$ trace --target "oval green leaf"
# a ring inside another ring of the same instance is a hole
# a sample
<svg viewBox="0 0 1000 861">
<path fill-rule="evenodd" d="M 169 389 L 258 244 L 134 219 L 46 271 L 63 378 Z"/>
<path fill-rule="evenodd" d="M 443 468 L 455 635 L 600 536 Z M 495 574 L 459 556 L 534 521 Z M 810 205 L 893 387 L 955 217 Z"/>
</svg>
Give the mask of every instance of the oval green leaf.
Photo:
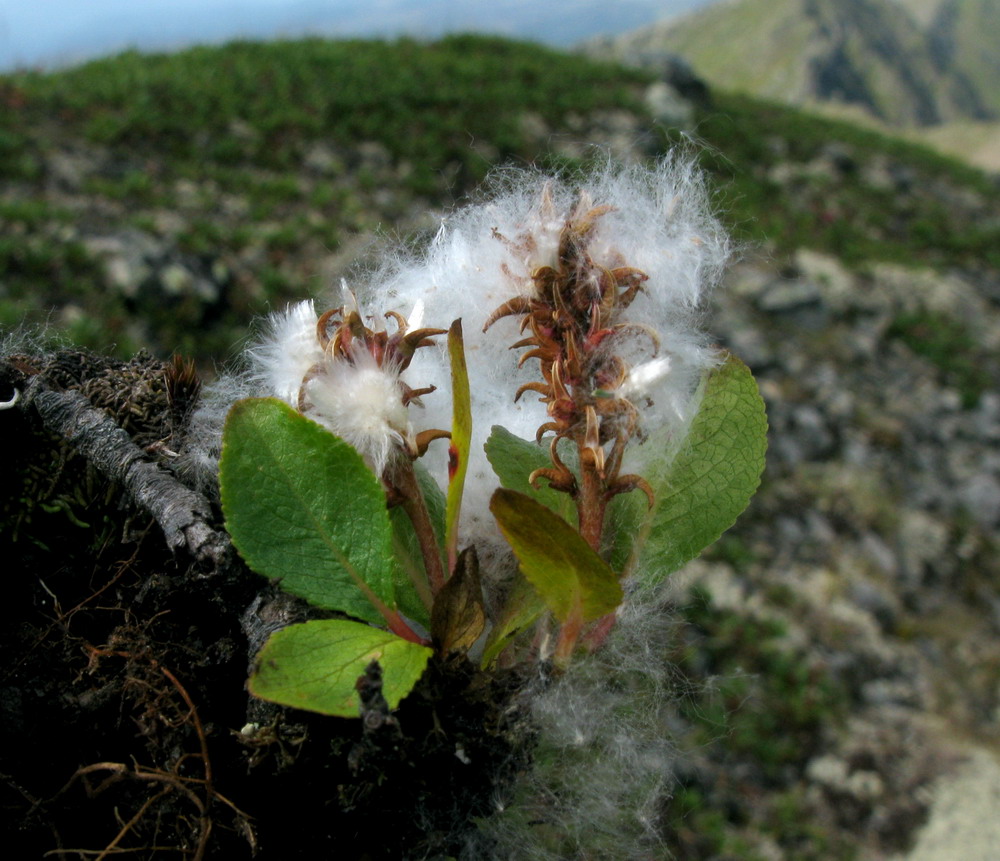
<svg viewBox="0 0 1000 861">
<path fill-rule="evenodd" d="M 271 579 L 279 580 L 281 587 L 319 607 L 339 611 L 372 622 L 384 621 L 377 604 L 394 609 L 394 566 L 391 559 L 392 533 L 382 486 L 357 452 L 347 443 L 277 399 L 249 399 L 235 403 L 226 422 L 220 468 L 221 500 L 227 528 L 235 546 L 251 569 Z"/>
<path fill-rule="evenodd" d="M 565 520 L 540 503 L 523 494 L 501 488 L 494 493 L 489 507 L 518 559 L 523 575 L 534 587 L 561 624 L 574 612 L 580 609 L 583 621 L 590 621 L 613 611 L 623 599 L 622 589 L 614 572 Z"/>
<path fill-rule="evenodd" d="M 501 426 L 494 425 L 485 445 L 486 455 L 502 486 L 508 489 L 524 493 L 557 513 L 569 522 L 575 518 L 575 506 L 569 494 L 551 489 L 546 480 L 542 479 L 537 490 L 529 484 L 528 478 L 534 470 L 552 466 L 548 447 L 516 436 Z M 558 452 L 561 458 L 575 473 L 576 461 L 575 451 L 568 450 Z"/>
<path fill-rule="evenodd" d="M 377 660 L 382 670 L 383 694 L 390 708 L 396 708 L 420 678 L 432 653 L 430 648 L 407 641 L 389 632 L 347 620 L 316 620 L 285 627 L 271 636 L 258 656 L 256 669 L 249 682 L 249 690 L 257 697 L 288 706 L 340 717 L 355 717 L 359 716 L 360 702 L 355 685 L 371 661 Z"/>
<path fill-rule="evenodd" d="M 640 581 L 652 586 L 696 556 L 731 526 L 746 507 L 759 485 L 767 446 L 767 422 L 764 404 L 749 368 L 731 354 L 723 364 L 708 374 L 699 409 L 675 455 L 650 464 L 644 476 L 655 492 L 655 502 L 647 523 L 648 532 L 641 553 L 641 564 L 632 566 Z M 670 442 L 653 433 L 644 445 L 669 450 Z"/>
</svg>

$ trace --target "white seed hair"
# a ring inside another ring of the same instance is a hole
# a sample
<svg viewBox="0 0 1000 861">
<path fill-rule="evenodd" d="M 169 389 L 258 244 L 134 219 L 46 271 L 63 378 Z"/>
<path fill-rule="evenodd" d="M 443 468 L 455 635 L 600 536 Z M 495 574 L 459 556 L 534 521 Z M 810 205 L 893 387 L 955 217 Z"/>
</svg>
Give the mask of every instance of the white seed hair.
<svg viewBox="0 0 1000 861">
<path fill-rule="evenodd" d="M 410 328 L 447 328 L 456 317 L 462 319 L 472 398 L 473 438 L 464 499 L 461 542 L 499 546 L 503 543 L 487 505 L 498 483 L 483 449 L 494 424 L 529 440 L 548 416 L 532 391 L 515 404 L 512 397 L 521 383 L 540 378 L 534 361 L 521 366 L 510 345 L 521 338 L 516 316 L 498 320 L 486 334 L 481 330 L 490 313 L 510 299 L 532 292 L 531 275 L 538 266 L 554 264 L 561 230 L 581 195 L 597 206 L 613 207 L 596 221 L 588 251 L 598 265 L 629 265 L 649 277 L 620 321 L 639 323 L 654 330 L 661 346 L 655 356 L 649 336 L 627 333 L 607 339 L 607 346 L 632 367 L 625 391 L 639 411 L 640 434 L 666 426 L 681 433 L 696 408 L 695 392 L 703 372 L 719 361 L 697 324 L 705 299 L 720 278 L 731 247 L 713 212 L 704 180 L 691 157 L 681 154 L 666 157 L 652 167 L 607 163 L 584 175 L 570 176 L 517 167 L 497 171 L 488 182 L 481 201 L 450 214 L 423 253 L 389 247 L 358 282 L 358 293 L 370 309 L 410 312 Z M 250 370 L 224 379 L 208 390 L 194 419 L 188 460 L 210 469 L 219 454 L 210 437 L 221 432 L 226 396 L 274 395 L 297 407 L 302 377 L 324 357 L 315 335 L 317 317 L 314 303 L 306 300 L 270 317 L 265 336 L 246 352 Z M 446 340 L 417 351 L 405 375 L 418 386 L 438 389 L 425 399 L 417 430 L 451 426 L 452 382 Z M 403 437 L 413 433 L 381 386 L 364 399 L 370 417 L 380 411 L 385 424 L 363 422 L 351 430 L 357 447 L 376 464 L 384 462 L 384 435 L 367 447 L 361 442 L 363 429 L 379 426 Z M 424 462 L 443 487 L 446 483 L 447 445 L 431 445 Z M 638 443 L 629 447 L 623 469 L 640 473 L 648 453 Z M 332 304 L 357 303 L 342 283 Z M 333 403 L 319 395 L 331 429 Z M 534 241 L 532 250 L 517 246 L 528 232 Z M 550 209 L 540 204 L 545 193 L 552 201 Z"/>
<path fill-rule="evenodd" d="M 463 861 L 481 858 L 481 845 L 489 845 L 494 861 L 559 861 L 566 858 L 604 857 L 623 858 L 667 857 L 657 815 L 676 784 L 676 764 L 681 756 L 668 730 L 680 702 L 667 649 L 676 636 L 674 619 L 663 604 L 671 585 L 631 595 L 622 608 L 616 629 L 601 651 L 573 663 L 565 674 L 532 692 L 528 703 L 538 735 L 531 768 L 521 773 L 514 788 L 496 802 L 497 813 L 479 822 L 481 843 L 461 855 Z"/>
<path fill-rule="evenodd" d="M 304 413 L 353 446 L 365 459 L 377 475 L 382 475 L 393 453 L 412 443 L 413 435 L 407 408 L 403 403 L 399 375 L 395 368 L 378 366 L 369 352 L 359 345 L 351 351 L 352 362 L 340 358 L 324 357 L 317 370 L 304 385 L 305 406 Z"/>
<path fill-rule="evenodd" d="M 560 231 L 576 205 L 578 189 L 597 205 L 608 205 L 614 208 L 598 219 L 588 251 L 599 265 L 620 259 L 649 277 L 620 321 L 640 323 L 655 330 L 661 344 L 659 358 L 669 362 L 669 373 L 645 375 L 635 400 L 643 430 L 689 421 L 694 395 L 703 371 L 719 361 L 697 324 L 705 298 L 721 277 L 731 246 L 714 214 L 702 176 L 691 158 L 679 156 L 665 158 L 651 168 L 608 163 L 583 177 L 560 176 L 529 169 L 510 168 L 493 175 L 482 203 L 465 207 L 446 219 L 424 254 L 384 262 L 365 297 L 380 308 L 407 308 L 423 301 L 428 324 L 445 328 L 453 318 L 462 318 L 472 396 L 473 436 L 463 515 L 463 541 L 484 538 L 499 540 L 487 503 L 497 483 L 483 449 L 493 425 L 500 425 L 521 438 L 533 440 L 538 427 L 547 420 L 545 408 L 530 391 L 513 404 L 516 387 L 540 376 L 533 360 L 518 368 L 518 354 L 508 348 L 521 337 L 516 316 L 499 320 L 484 334 L 482 328 L 490 313 L 510 299 L 531 292 L 531 275 L 538 266 L 554 264 Z M 412 378 L 439 388 L 427 402 L 427 427 L 449 427 L 451 418 L 451 378 L 444 344 L 418 352 L 411 366 Z M 608 347 L 636 368 L 655 360 L 648 336 L 614 337 Z M 434 475 L 445 475 L 443 446 L 428 455 Z M 529 231 L 536 249 L 526 254 L 512 246 Z M 555 216 L 539 205 L 544 192 L 551 196 Z"/>
<path fill-rule="evenodd" d="M 270 315 L 264 337 L 246 352 L 250 361 L 252 378 L 257 382 L 260 390 L 280 399 L 293 406 L 297 406 L 299 391 L 304 377 L 312 367 L 323 359 L 324 353 L 317 338 L 318 317 L 312 299 L 291 305 L 284 311 Z"/>
</svg>

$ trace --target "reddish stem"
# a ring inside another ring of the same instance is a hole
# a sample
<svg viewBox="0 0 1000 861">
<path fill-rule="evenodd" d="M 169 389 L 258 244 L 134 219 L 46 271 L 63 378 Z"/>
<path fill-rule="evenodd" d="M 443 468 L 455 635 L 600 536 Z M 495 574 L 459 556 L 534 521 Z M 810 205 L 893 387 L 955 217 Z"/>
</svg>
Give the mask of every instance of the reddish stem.
<svg viewBox="0 0 1000 861">
<path fill-rule="evenodd" d="M 397 610 L 389 608 L 358 575 L 352 573 L 352 578 L 365 596 L 376 610 L 384 619 L 388 628 L 394 633 L 404 639 L 422 645 L 430 645 L 430 641 L 421 637 L 412 630 Z"/>
<path fill-rule="evenodd" d="M 412 462 L 407 460 L 394 476 L 393 485 L 400 495 L 403 509 L 410 519 L 419 543 L 426 573 L 432 594 L 436 595 L 445 583 L 446 577 L 440 551 L 423 494 L 418 484 Z"/>
<path fill-rule="evenodd" d="M 612 632 L 617 620 L 617 612 L 612 612 L 600 618 L 586 635 L 584 641 L 586 648 L 591 652 L 595 651 L 602 646 Z"/>
<path fill-rule="evenodd" d="M 581 535 L 595 552 L 600 552 L 606 506 L 605 491 L 605 482 L 595 466 L 586 464 L 582 456 L 584 447 L 581 442 L 580 447 L 581 454 L 580 481 L 576 500 L 577 504 L 579 529 Z"/>
<path fill-rule="evenodd" d="M 568 665 L 583 627 L 583 616 L 582 605 L 579 598 L 566 620 L 561 626 L 553 656 L 553 662 L 557 667 L 564 668 Z"/>
<path fill-rule="evenodd" d="M 390 630 L 398 636 L 404 639 L 417 644 L 426 646 L 430 645 L 430 641 L 420 636 L 410 628 L 397 611 L 391 610 L 382 605 L 379 609 L 385 619 Z"/>
</svg>

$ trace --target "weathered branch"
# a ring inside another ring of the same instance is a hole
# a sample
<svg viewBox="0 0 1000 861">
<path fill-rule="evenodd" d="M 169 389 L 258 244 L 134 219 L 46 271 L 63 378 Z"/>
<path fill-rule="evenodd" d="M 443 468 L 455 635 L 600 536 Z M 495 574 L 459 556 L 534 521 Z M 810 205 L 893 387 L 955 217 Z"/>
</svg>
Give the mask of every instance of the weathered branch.
<svg viewBox="0 0 1000 861">
<path fill-rule="evenodd" d="M 208 501 L 200 494 L 186 487 L 161 466 L 148 460 L 146 453 L 135 445 L 128 433 L 78 391 L 56 391 L 47 387 L 37 376 L 31 382 L 20 405 L 23 410 L 33 406 L 47 429 L 64 438 L 104 476 L 123 487 L 132 502 L 152 515 L 163 531 L 167 544 L 173 552 L 184 550 L 200 562 L 219 568 L 229 554 L 231 546 L 228 537 L 211 527 L 212 513 Z"/>
</svg>

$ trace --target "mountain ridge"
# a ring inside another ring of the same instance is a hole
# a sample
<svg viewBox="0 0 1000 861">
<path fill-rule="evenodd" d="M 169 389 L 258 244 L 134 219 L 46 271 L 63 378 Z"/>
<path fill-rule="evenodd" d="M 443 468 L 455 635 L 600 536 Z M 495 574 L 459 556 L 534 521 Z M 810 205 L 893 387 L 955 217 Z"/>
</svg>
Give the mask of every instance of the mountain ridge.
<svg viewBox="0 0 1000 861">
<path fill-rule="evenodd" d="M 971 52 L 970 12 L 997 8 L 994 0 L 983 0 L 975 9 L 965 0 L 946 2 L 933 13 L 932 24 L 924 28 L 905 5 L 887 0 L 734 0 L 601 42 L 600 46 L 620 59 L 657 51 L 680 53 L 710 84 L 796 104 L 829 103 L 860 107 L 873 117 L 893 127 L 931 126 L 954 120 L 992 120 L 1000 118 L 1000 103 L 993 95 L 1000 87 L 1000 65 L 994 79 L 975 80 L 975 69 L 992 69 L 991 55 L 976 51 L 974 64 L 963 59 Z"/>
</svg>

